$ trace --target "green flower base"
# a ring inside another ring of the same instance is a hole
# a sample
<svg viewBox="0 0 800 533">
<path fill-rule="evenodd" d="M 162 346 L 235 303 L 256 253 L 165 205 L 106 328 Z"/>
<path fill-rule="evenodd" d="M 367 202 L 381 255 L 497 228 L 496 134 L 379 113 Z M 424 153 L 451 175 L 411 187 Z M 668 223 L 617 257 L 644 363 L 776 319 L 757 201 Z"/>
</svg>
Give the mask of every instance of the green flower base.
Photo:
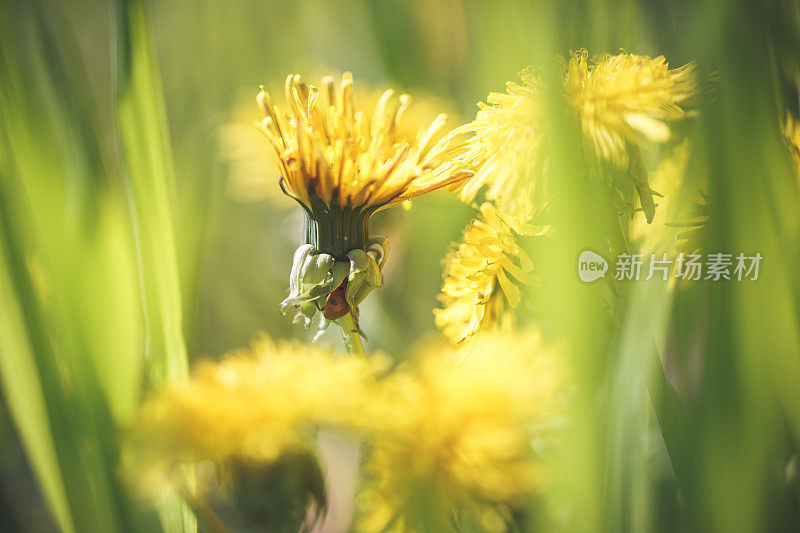
<svg viewBox="0 0 800 533">
<path fill-rule="evenodd" d="M 305 243 L 311 244 L 320 252 L 330 254 L 338 261 L 347 260 L 347 253 L 354 249 L 366 250 L 368 237 L 368 225 L 370 217 L 375 212 L 374 208 L 354 208 L 350 206 L 340 207 L 335 200 L 330 207 L 320 198 L 312 194 L 310 197 L 312 210 L 304 209 L 305 217 L 304 231 L 305 235 Z"/>
</svg>

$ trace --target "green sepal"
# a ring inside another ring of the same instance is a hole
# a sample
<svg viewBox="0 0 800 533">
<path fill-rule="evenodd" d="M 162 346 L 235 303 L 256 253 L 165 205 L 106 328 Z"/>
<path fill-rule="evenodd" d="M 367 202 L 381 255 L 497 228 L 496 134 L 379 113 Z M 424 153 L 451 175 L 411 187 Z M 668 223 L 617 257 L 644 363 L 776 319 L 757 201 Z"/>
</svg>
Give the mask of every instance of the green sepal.
<svg viewBox="0 0 800 533">
<path fill-rule="evenodd" d="M 298 322 L 302 319 L 307 330 L 310 326 L 312 320 L 317 312 L 317 305 L 313 302 L 306 302 L 300 305 L 299 310 L 296 316 L 294 321 Z"/>
<path fill-rule="evenodd" d="M 315 248 L 310 244 L 303 244 L 297 248 L 294 254 L 292 267 L 289 278 L 290 291 L 289 296 L 290 298 L 295 297 L 300 294 L 302 281 L 302 271 L 308 256 L 314 252 Z"/>
<path fill-rule="evenodd" d="M 312 340 L 314 342 L 327 330 L 330 325 L 331 321 L 323 317 L 320 320 L 319 326 L 318 330 Z"/>
<path fill-rule="evenodd" d="M 366 274 L 370 267 L 370 262 L 375 262 L 365 251 L 358 249 L 350 250 L 347 255 L 350 260 L 350 269 L 348 277 L 348 284 L 345 293 L 345 299 L 351 308 L 356 304 L 355 297 L 362 285 L 366 277 Z"/>
<path fill-rule="evenodd" d="M 336 262 L 331 269 L 323 282 L 294 297 L 289 297 L 280 304 L 282 312 L 287 306 L 298 306 L 303 303 L 312 301 L 327 295 L 338 287 L 345 279 L 349 271 L 349 262 Z"/>
<path fill-rule="evenodd" d="M 376 235 L 369 238 L 367 242 L 367 252 L 377 255 L 374 258 L 378 264 L 378 268 L 382 269 L 385 262 L 388 256 L 389 249 L 387 236 L 382 235 Z"/>
<path fill-rule="evenodd" d="M 370 257 L 369 266 L 366 272 L 362 274 L 364 276 L 361 285 L 353 297 L 353 305 L 358 306 L 374 288 L 381 287 L 382 281 L 382 273 L 376 261 Z"/>
<path fill-rule="evenodd" d="M 303 290 L 307 290 L 312 287 L 324 282 L 335 261 L 332 255 L 324 253 L 321 253 L 307 257 L 303 270 L 301 286 Z"/>
</svg>

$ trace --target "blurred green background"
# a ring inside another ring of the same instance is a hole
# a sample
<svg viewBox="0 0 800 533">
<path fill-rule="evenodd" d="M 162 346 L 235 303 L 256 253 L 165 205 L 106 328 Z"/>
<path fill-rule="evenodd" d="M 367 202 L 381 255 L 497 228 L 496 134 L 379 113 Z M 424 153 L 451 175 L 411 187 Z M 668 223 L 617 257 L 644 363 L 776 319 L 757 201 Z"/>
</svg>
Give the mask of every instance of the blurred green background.
<svg viewBox="0 0 800 533">
<path fill-rule="evenodd" d="M 695 61 L 705 88 L 694 131 L 698 148 L 689 173 L 708 176 L 713 198 L 707 249 L 758 252 L 765 257 L 759 282 L 751 284 L 699 284 L 674 294 L 657 285 L 641 284 L 615 296 L 608 320 L 607 295 L 579 284 L 574 275 L 574 256 L 599 239 L 578 168 L 570 158 L 571 140 L 556 143 L 554 165 L 563 201 L 556 215 L 563 240 L 551 258 L 533 258 L 553 274 L 535 304 L 536 315 L 567 340 L 577 376 L 574 413 L 555 467 L 560 486 L 538 508 L 542 530 L 606 531 L 797 531 L 800 526 L 800 312 L 800 215 L 797 180 L 779 134 L 787 110 L 797 116 L 800 55 L 797 3 L 788 1 L 632 1 L 520 2 L 504 0 L 193 1 L 1 0 L 0 23 L 0 371 L 4 391 L 0 412 L 0 531 L 130 531 L 155 531 L 159 521 L 116 480 L 117 429 L 130 420 L 144 389 L 185 373 L 189 361 L 246 345 L 259 329 L 276 338 L 312 338 L 278 311 L 301 226 L 299 209 L 278 198 L 244 200 L 230 193 L 231 155 L 220 134 L 250 101 L 253 121 L 261 119 L 254 99 L 260 82 L 279 94 L 286 73 L 301 73 L 306 78 L 352 70 L 357 87 L 404 90 L 441 101 L 451 112 L 450 127 L 472 119 L 479 102 L 526 66 L 549 64 L 554 56 L 584 47 L 592 54 L 620 51 L 666 56 L 672 67 Z M 416 200 L 410 212 L 398 208 L 375 217 L 373 232 L 390 234 L 391 250 L 383 287 L 364 304 L 362 327 L 368 334 L 367 350 L 383 349 L 402 360 L 424 339 L 440 339 L 431 314 L 441 283 L 441 258 L 475 212 L 443 192 Z M 175 512 L 161 516 L 165 529 L 180 531 L 191 522 L 166 495 Z M 338 344 L 331 331 L 320 342 Z"/>
</svg>

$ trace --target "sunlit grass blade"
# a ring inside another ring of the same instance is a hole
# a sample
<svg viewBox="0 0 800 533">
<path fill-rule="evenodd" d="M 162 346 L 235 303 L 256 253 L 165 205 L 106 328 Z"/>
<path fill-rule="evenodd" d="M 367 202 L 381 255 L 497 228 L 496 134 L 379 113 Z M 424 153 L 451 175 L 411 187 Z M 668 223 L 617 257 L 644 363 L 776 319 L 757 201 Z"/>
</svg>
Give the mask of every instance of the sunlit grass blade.
<svg viewBox="0 0 800 533">
<path fill-rule="evenodd" d="M 590 181 L 587 167 L 583 158 L 580 140 L 567 116 L 565 101 L 557 91 L 552 91 L 547 100 L 549 122 L 552 126 L 550 159 L 554 190 L 553 225 L 559 227 L 560 237 L 553 247 L 552 254 L 542 258 L 542 277 L 549 281 L 542 286 L 544 316 L 553 327 L 568 348 L 570 367 L 573 371 L 575 392 L 571 399 L 569 417 L 563 445 L 558 451 L 559 457 L 556 467 L 560 488 L 551 495 L 555 498 L 566 498 L 576 509 L 567 526 L 570 531 L 602 531 L 610 496 L 604 491 L 605 446 L 608 430 L 608 402 L 605 382 L 607 374 L 610 319 L 607 306 L 608 286 L 605 282 L 583 285 L 576 273 L 577 259 L 582 250 L 607 251 L 606 229 L 618 226 L 615 213 L 604 200 L 607 196 L 597 184 Z M 544 65 L 546 79 L 555 86 L 560 74 L 549 59 Z"/>
<path fill-rule="evenodd" d="M 609 461 L 607 469 L 607 481 L 612 502 L 608 511 L 611 528 L 617 530 L 650 531 L 656 529 L 657 494 L 652 482 L 651 450 L 659 448 L 653 440 L 657 430 L 664 443 L 678 486 L 684 498 L 693 497 L 692 485 L 697 467 L 696 455 L 693 449 L 696 437 L 693 419 L 667 379 L 660 353 L 663 353 L 671 316 L 674 286 L 671 290 L 666 281 L 656 278 L 648 281 L 640 281 L 628 286 L 621 307 L 623 315 L 618 345 L 615 350 L 615 357 L 610 410 Z"/>
<path fill-rule="evenodd" d="M 174 232 L 174 170 L 158 67 L 152 50 L 148 31 L 146 7 L 142 0 L 120 1 L 116 4 L 117 30 L 117 116 L 121 142 L 123 170 L 133 215 L 145 312 L 147 372 L 150 384 L 155 385 L 187 376 L 188 364 L 182 325 L 182 314 L 177 255 Z M 166 531 L 196 531 L 196 521 L 190 510 L 171 489 L 164 487 L 159 499 L 159 514 Z"/>
<path fill-rule="evenodd" d="M 649 398 L 652 404 L 654 412 L 672 467 L 680 488 L 684 491 L 684 497 L 691 497 L 691 492 L 698 467 L 697 456 L 694 449 L 697 437 L 696 428 L 696 423 L 683 402 L 667 378 L 663 366 L 658 366 L 647 371 Z M 652 356 L 658 357 L 659 352 L 653 352 Z"/>
<path fill-rule="evenodd" d="M 158 71 L 151 49 L 144 2 L 135 0 L 130 2 L 120 2 L 117 7 L 118 57 L 118 79 L 117 110 L 125 178 L 129 186 L 129 198 L 133 211 L 147 317 L 147 355 L 150 367 L 150 379 L 157 384 L 174 377 L 183 377 L 187 370 L 187 359 L 182 330 L 182 316 L 174 231 L 174 173 L 165 112 Z"/>
<path fill-rule="evenodd" d="M 0 326 L 0 376 L 5 401 L 16 424 L 30 463 L 41 485 L 43 493 L 62 531 L 72 533 L 75 529 L 55 446 L 55 442 L 50 425 L 47 404 L 23 312 L 15 292 L 15 280 L 9 269 L 5 251 L 0 248 L 0 300 L 2 304 L 2 318 Z"/>
<path fill-rule="evenodd" d="M 115 475 L 117 467 L 116 437 L 105 395 L 98 380 L 88 344 L 67 339 L 63 329 L 70 320 L 63 315 L 69 310 L 55 309 L 41 298 L 62 298 L 74 312 L 78 309 L 66 293 L 57 293 L 59 284 L 55 277 L 49 279 L 51 293 L 44 295 L 42 266 L 31 268 L 25 261 L 25 256 L 41 257 L 42 250 L 35 251 L 33 243 L 25 243 L 8 230 L 26 219 L 24 209 L 16 209 L 7 202 L 9 189 L 3 186 L 1 238 L 3 249 L 0 265 L 3 313 L 0 321 L 3 337 L 0 343 L 0 361 L 5 395 L 28 452 L 28 456 L 58 523 L 63 531 L 129 531 L 137 529 L 138 518 L 133 516 L 133 507 Z M 131 389 L 122 386 L 120 392 Z M 136 376 L 125 375 L 126 380 Z"/>
<path fill-rule="evenodd" d="M 783 520 L 777 503 L 788 488 L 774 480 L 784 478 L 791 453 L 784 449 L 790 427 L 797 443 L 800 367 L 800 337 L 796 283 L 798 268 L 797 240 L 800 227 L 797 179 L 790 171 L 789 156 L 780 139 L 780 123 L 787 107 L 797 102 L 783 102 L 775 60 L 775 44 L 767 44 L 786 27 L 796 27 L 796 20 L 773 18 L 778 13 L 747 2 L 725 1 L 694 9 L 694 19 L 722 14 L 721 29 L 709 36 L 699 25 L 687 46 L 693 46 L 700 59 L 719 68 L 720 85 L 716 96 L 701 112 L 703 156 L 708 166 L 711 194 L 711 220 L 706 244 L 708 251 L 763 256 L 758 279 L 709 284 L 705 317 L 709 317 L 703 336 L 704 365 L 698 385 L 699 471 L 697 483 L 696 519 L 698 528 L 711 531 L 748 531 L 771 530 Z M 797 65 L 797 49 L 792 47 L 791 62 Z M 710 50 L 725 50 L 722 55 Z"/>
<path fill-rule="evenodd" d="M 57 451 L 48 413 L 48 400 L 43 389 L 28 322 L 21 302 L 17 294 L 18 282 L 9 264 L 9 242 L 5 236 L 0 241 L 0 291 L 0 377 L 2 381 L 3 395 L 12 419 L 16 425 L 29 461 L 57 523 L 63 532 L 73 532 L 75 528 Z M 8 186 L 18 175 L 12 171 L 12 155 L 8 144 L 11 125 L 4 109 L 15 102 L 18 93 L 13 89 L 21 84 L 21 73 L 12 71 L 16 59 L 10 55 L 11 34 L 6 27 L 7 21 L 5 16 L 2 22 L 0 73 L 4 81 L 0 89 L 0 185 L 0 204 L 7 204 L 10 200 Z M 0 213 L 8 217 L 7 205 L 0 205 Z M 7 222 L 0 222 L 0 230 L 5 234 Z M 8 14 L 10 10 L 3 8 L 3 13 Z"/>
</svg>

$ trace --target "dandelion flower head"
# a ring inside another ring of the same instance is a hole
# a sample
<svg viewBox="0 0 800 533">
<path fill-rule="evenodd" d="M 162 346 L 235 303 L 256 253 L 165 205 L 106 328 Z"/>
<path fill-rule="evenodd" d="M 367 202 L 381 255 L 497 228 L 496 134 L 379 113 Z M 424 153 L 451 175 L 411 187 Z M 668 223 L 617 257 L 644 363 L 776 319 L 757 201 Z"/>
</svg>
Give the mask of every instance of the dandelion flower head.
<svg viewBox="0 0 800 533">
<path fill-rule="evenodd" d="M 373 394 L 375 363 L 378 359 L 338 358 L 327 350 L 288 342 L 276 343 L 262 338 L 250 349 L 232 353 L 218 362 L 203 362 L 197 365 L 190 380 L 173 384 L 152 396 L 143 406 L 132 436 L 140 458 L 137 469 L 148 470 L 149 476 L 170 478 L 179 465 L 194 462 L 207 462 L 221 466 L 231 459 L 268 465 L 285 454 L 308 449 L 313 443 L 317 428 L 327 426 L 354 431 L 369 420 L 368 399 Z"/>
<path fill-rule="evenodd" d="M 671 133 L 668 123 L 683 119 L 687 113 L 683 106 L 697 93 L 697 86 L 692 63 L 672 70 L 663 55 L 653 58 L 644 55 L 628 54 L 605 55 L 590 62 L 586 49 L 573 54 L 568 61 L 562 64 L 563 81 L 569 103 L 578 119 L 588 153 L 623 167 L 629 165 L 629 146 L 643 146 L 647 142 L 664 143 L 670 139 Z"/>
<path fill-rule="evenodd" d="M 531 446 L 531 439 L 545 434 L 555 426 L 563 407 L 563 371 L 554 355 L 544 349 L 540 335 L 534 331 L 515 334 L 486 334 L 475 337 L 470 343 L 444 353 L 430 352 L 412 367 L 399 370 L 387 379 L 384 389 L 384 403 L 391 412 L 385 416 L 366 468 L 373 481 L 361 495 L 364 529 L 368 531 L 402 531 L 439 530 L 450 525 L 453 514 L 473 513 L 479 522 L 500 523 L 510 508 L 545 484 L 546 475 Z"/>
<path fill-rule="evenodd" d="M 278 188 L 275 175 L 280 167 L 278 156 L 268 143 L 264 143 L 264 134 L 260 130 L 262 121 L 254 121 L 252 98 L 248 95 L 246 99 L 237 100 L 231 110 L 229 118 L 219 129 L 219 139 L 222 154 L 229 163 L 229 173 L 228 190 L 233 197 L 242 201 L 258 201 L 267 200 L 281 206 L 297 205 Z M 425 130 L 444 112 L 450 121 L 456 114 L 451 103 L 426 93 L 411 93 L 411 104 L 404 108 L 402 119 L 395 122 L 397 141 L 411 145 L 415 143 L 421 130 Z M 372 87 L 359 84 L 353 87 L 354 102 L 360 102 L 369 120 L 384 92 Z M 435 145 L 447 133 L 440 129 L 431 140 Z"/>
<path fill-rule="evenodd" d="M 686 106 L 697 91 L 693 64 L 671 69 L 663 56 L 653 57 L 624 53 L 604 56 L 591 60 L 584 49 L 571 55 L 569 59 L 559 58 L 561 86 L 569 113 L 574 118 L 580 132 L 587 161 L 594 172 L 602 173 L 601 165 L 608 164 L 620 170 L 632 180 L 648 220 L 652 220 L 653 202 L 639 150 L 649 143 L 665 143 L 671 136 L 669 123 L 687 117 Z M 466 142 L 467 148 L 459 158 L 463 168 L 474 173 L 461 189 L 462 200 L 470 202 L 484 186 L 486 199 L 495 202 L 502 211 L 509 214 L 535 216 L 546 207 L 551 197 L 548 172 L 549 128 L 545 92 L 551 90 L 531 68 L 520 72 L 521 84 L 509 82 L 505 94 L 491 93 L 486 104 L 481 104 L 474 122 L 457 129 L 457 133 L 473 133 Z"/>
<path fill-rule="evenodd" d="M 466 141 L 467 148 L 459 158 L 473 175 L 460 189 L 460 197 L 466 202 L 471 202 L 485 185 L 485 199 L 496 203 L 503 212 L 510 215 L 528 217 L 533 215 L 534 205 L 542 205 L 545 201 L 546 186 L 543 179 L 547 148 L 545 144 L 547 126 L 543 96 L 543 85 L 532 69 L 526 69 L 519 73 L 520 83 L 506 82 L 506 93 L 493 92 L 488 95 L 486 103 L 478 102 L 479 110 L 474 121 L 456 129 L 453 133 L 473 135 Z"/>
<path fill-rule="evenodd" d="M 460 182 L 469 175 L 464 171 L 450 172 L 448 165 L 441 165 L 457 148 L 451 144 L 449 136 L 440 138 L 446 119 L 444 113 L 438 116 L 411 141 L 401 135 L 400 125 L 411 102 L 409 95 L 394 96 L 392 89 L 383 92 L 371 112 L 357 108 L 353 95 L 353 79 L 351 73 L 345 73 L 337 89 L 332 77 L 323 78 L 320 88 L 302 82 L 299 75 L 291 75 L 286 79 L 285 94 L 288 112 L 281 112 L 264 87 L 257 97 L 265 116 L 262 129 L 278 157 L 283 190 L 313 212 L 317 199 L 329 207 L 336 205 L 343 208 L 374 210 L 399 203 L 433 190 Z"/>
<path fill-rule="evenodd" d="M 444 280 L 439 300 L 443 307 L 434 310 L 436 324 L 448 338 L 455 342 L 460 342 L 479 331 L 514 325 L 512 310 L 523 301 L 519 285 L 537 285 L 540 279 L 535 275 L 533 262 L 518 243 L 518 234 L 492 204 L 485 203 L 481 206 L 479 216 L 468 225 L 460 242 L 455 244 L 445 260 Z M 528 234 L 535 232 L 532 227 L 518 228 Z"/>
</svg>

